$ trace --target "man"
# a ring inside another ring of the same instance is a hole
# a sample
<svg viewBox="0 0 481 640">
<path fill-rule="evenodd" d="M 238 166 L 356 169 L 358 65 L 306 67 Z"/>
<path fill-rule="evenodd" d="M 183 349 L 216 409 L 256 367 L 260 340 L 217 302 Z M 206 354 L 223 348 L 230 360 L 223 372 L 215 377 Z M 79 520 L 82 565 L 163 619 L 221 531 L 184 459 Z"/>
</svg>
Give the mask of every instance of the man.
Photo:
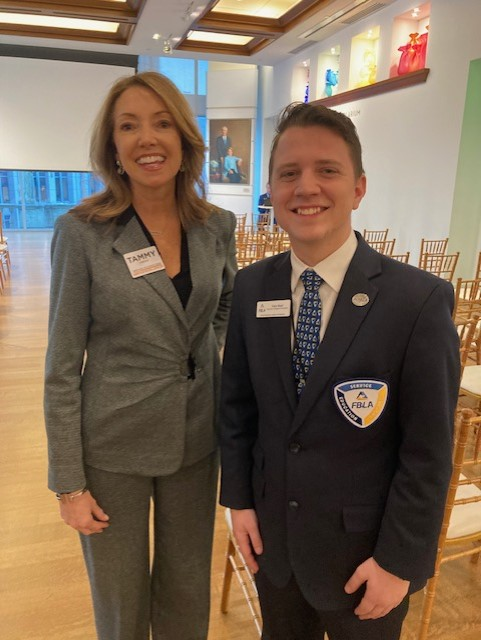
<svg viewBox="0 0 481 640">
<path fill-rule="evenodd" d="M 216 139 L 216 146 L 218 161 L 222 172 L 224 168 L 224 160 L 227 155 L 228 150 L 232 145 L 230 137 L 228 135 L 228 127 L 224 125 L 221 129 L 221 134 Z"/>
<path fill-rule="evenodd" d="M 268 182 L 266 185 L 266 192 L 260 195 L 258 201 L 258 214 L 262 214 L 266 212 L 266 207 L 272 207 L 271 196 L 271 192 L 270 185 Z"/>
<path fill-rule="evenodd" d="M 272 149 L 269 170 L 272 201 L 279 224 L 290 236 L 292 251 L 264 260 L 238 272 L 223 365 L 222 416 L 222 504 L 231 508 L 234 532 L 241 550 L 256 578 L 264 622 L 263 640 L 322 640 L 326 631 L 331 640 L 398 640 L 408 605 L 408 594 L 421 588 L 432 573 L 451 465 L 452 426 L 459 381 L 459 344 L 451 318 L 453 291 L 450 284 L 415 268 L 392 260 L 371 249 L 351 228 L 351 211 L 357 209 L 366 191 L 360 144 L 354 125 L 346 116 L 321 106 L 301 104 L 288 106 L 281 118 Z"/>
<path fill-rule="evenodd" d="M 266 192 L 260 195 L 258 201 L 258 216 L 257 220 L 258 226 L 261 229 L 268 225 L 272 219 L 273 225 L 277 223 L 276 219 L 272 217 L 270 212 L 272 208 L 270 183 L 266 183 Z"/>
</svg>

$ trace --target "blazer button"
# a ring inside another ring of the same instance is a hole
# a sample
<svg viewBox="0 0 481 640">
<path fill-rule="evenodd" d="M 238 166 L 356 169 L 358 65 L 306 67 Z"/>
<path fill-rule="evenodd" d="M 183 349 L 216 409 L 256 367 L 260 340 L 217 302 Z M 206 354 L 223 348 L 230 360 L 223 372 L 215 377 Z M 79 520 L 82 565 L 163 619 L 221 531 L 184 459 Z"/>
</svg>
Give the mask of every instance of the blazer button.
<svg viewBox="0 0 481 640">
<path fill-rule="evenodd" d="M 294 500 L 290 500 L 288 503 L 288 505 L 291 510 L 295 510 L 298 509 L 299 505 L 299 503 L 298 502 Z"/>
<path fill-rule="evenodd" d="M 298 454 L 301 449 L 301 445 L 299 443 L 293 442 L 289 444 L 289 451 L 294 454 Z"/>
</svg>

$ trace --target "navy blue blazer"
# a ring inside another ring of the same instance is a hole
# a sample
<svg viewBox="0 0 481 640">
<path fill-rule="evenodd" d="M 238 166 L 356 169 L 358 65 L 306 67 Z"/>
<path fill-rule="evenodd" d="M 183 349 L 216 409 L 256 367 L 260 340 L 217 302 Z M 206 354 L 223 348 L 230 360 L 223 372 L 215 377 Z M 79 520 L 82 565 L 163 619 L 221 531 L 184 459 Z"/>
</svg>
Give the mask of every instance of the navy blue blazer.
<svg viewBox="0 0 481 640">
<path fill-rule="evenodd" d="M 343 587 L 358 565 L 373 555 L 381 567 L 411 582 L 410 592 L 420 589 L 432 573 L 450 472 L 453 422 L 459 382 L 459 340 L 452 321 L 453 291 L 451 284 L 418 269 L 389 259 L 370 248 L 358 234 L 358 247 L 347 272 L 323 340 L 298 403 L 291 365 L 291 317 L 259 318 L 255 312 L 258 301 L 291 299 L 291 265 L 289 252 L 262 261 L 240 271 L 236 278 L 224 359 L 221 396 L 222 462 L 221 504 L 236 509 L 255 508 L 265 549 L 258 562 L 271 581 L 279 587 L 286 585 L 293 571 L 304 595 L 315 608 L 326 610 L 354 606 L 363 594 L 345 595 Z M 384 390 L 376 417 L 367 425 L 358 425 L 340 398 L 343 384 L 370 380 Z"/>
</svg>

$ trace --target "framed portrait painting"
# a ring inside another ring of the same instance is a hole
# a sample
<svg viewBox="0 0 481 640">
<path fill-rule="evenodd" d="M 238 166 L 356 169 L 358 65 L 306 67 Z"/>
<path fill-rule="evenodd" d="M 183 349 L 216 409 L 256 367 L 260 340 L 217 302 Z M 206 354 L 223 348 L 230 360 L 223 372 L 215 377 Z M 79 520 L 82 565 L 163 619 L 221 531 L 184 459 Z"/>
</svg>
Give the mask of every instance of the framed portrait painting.
<svg viewBox="0 0 481 640">
<path fill-rule="evenodd" d="M 250 184 L 251 180 L 250 172 L 251 168 L 251 119 L 216 119 L 209 122 L 209 182 L 227 184 Z"/>
</svg>

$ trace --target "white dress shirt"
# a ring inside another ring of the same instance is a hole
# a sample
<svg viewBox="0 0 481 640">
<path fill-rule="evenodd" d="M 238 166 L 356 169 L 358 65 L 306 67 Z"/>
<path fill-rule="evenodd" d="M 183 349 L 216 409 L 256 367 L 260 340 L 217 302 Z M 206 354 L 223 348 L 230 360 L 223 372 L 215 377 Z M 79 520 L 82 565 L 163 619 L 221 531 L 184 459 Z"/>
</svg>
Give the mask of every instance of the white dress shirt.
<svg viewBox="0 0 481 640">
<path fill-rule="evenodd" d="M 323 280 L 319 292 L 322 308 L 320 332 L 320 341 L 322 341 L 346 273 L 357 247 L 358 242 L 353 230 L 343 245 L 328 257 L 312 267 L 304 264 L 291 249 L 291 263 L 292 269 L 291 282 L 292 310 L 294 325 L 296 327 L 300 303 L 304 292 L 304 286 L 300 276 L 305 269 L 313 269 Z"/>
</svg>

